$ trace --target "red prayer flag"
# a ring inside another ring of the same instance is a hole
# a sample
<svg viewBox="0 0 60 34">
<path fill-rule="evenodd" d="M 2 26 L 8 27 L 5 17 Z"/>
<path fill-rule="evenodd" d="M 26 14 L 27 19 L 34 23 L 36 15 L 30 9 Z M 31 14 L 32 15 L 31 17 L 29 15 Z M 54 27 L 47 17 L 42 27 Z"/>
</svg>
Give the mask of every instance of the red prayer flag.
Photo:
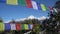
<svg viewBox="0 0 60 34">
<path fill-rule="evenodd" d="M 27 9 L 28 8 L 32 8 L 32 5 L 31 0 L 26 0 Z"/>
<path fill-rule="evenodd" d="M 16 26 L 16 30 L 21 30 L 21 27 L 19 23 L 17 23 Z"/>
<path fill-rule="evenodd" d="M 50 5 L 49 8 L 52 13 L 53 11 L 53 9 Z"/>
</svg>

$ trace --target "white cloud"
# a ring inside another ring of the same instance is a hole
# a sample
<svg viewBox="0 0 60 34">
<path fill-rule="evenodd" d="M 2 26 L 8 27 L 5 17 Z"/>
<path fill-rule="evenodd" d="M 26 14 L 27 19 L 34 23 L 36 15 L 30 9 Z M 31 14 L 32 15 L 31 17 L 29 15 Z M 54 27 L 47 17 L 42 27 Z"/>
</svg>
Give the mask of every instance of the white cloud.
<svg viewBox="0 0 60 34">
<path fill-rule="evenodd" d="M 31 15 L 27 18 L 30 19 L 35 19 L 36 17 L 32 15 Z"/>
<path fill-rule="evenodd" d="M 8 23 L 12 21 L 13 20 L 7 20 L 9 21 L 5 21 L 4 23 Z"/>
<path fill-rule="evenodd" d="M 23 21 L 27 19 L 34 19 L 43 20 L 47 18 L 44 16 L 40 17 L 36 17 L 32 15 L 31 15 L 27 18 L 22 18 L 14 20 L 16 21 Z M 4 23 L 8 23 L 13 20 L 9 20 Z"/>
<path fill-rule="evenodd" d="M 43 20 L 47 18 L 45 16 L 37 17 L 36 17 L 32 15 L 31 15 L 27 18 L 30 19 L 34 19 Z"/>
<path fill-rule="evenodd" d="M 45 16 L 41 16 L 43 17 L 37 18 L 39 20 L 43 20 L 47 18 Z"/>
<path fill-rule="evenodd" d="M 23 21 L 27 19 L 28 18 L 21 18 L 19 19 L 14 20 L 16 21 Z"/>
</svg>

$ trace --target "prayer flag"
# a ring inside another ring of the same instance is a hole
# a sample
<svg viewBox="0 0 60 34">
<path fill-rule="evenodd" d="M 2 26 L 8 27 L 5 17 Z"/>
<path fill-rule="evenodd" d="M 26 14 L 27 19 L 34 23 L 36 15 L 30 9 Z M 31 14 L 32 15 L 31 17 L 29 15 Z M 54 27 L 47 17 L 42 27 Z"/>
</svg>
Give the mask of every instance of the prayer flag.
<svg viewBox="0 0 60 34">
<path fill-rule="evenodd" d="M 6 0 L 6 3 L 12 5 L 18 5 L 18 0 Z"/>
<path fill-rule="evenodd" d="M 5 30 L 11 30 L 11 28 L 10 23 L 4 23 L 4 26 Z"/>
<path fill-rule="evenodd" d="M 46 6 L 43 4 L 41 4 L 41 7 L 43 11 L 46 11 Z"/>
<path fill-rule="evenodd" d="M 19 3 L 24 6 L 26 6 L 26 0 L 19 0 Z"/>
<path fill-rule="evenodd" d="M 11 28 L 11 30 L 16 30 L 16 25 L 14 24 L 10 24 Z"/>
<path fill-rule="evenodd" d="M 18 22 L 16 25 L 16 30 L 21 30 L 21 26 Z"/>
<path fill-rule="evenodd" d="M 0 23 L 0 31 L 4 31 L 4 23 Z"/>
<path fill-rule="evenodd" d="M 38 4 L 37 2 L 38 10 L 42 10 L 39 2 Z"/>
<path fill-rule="evenodd" d="M 39 10 L 38 9 L 38 7 L 36 2 L 35 1 L 31 1 L 33 9 Z"/>
<path fill-rule="evenodd" d="M 28 30 L 28 24 L 24 24 L 25 31 L 26 30 Z"/>
<path fill-rule="evenodd" d="M 52 13 L 53 12 L 53 8 L 50 6 L 49 5 L 49 9 Z"/>
<path fill-rule="evenodd" d="M 25 30 L 24 25 L 25 24 L 21 24 L 21 29 L 24 30 Z"/>
<path fill-rule="evenodd" d="M 26 0 L 26 4 L 28 8 L 32 8 L 32 5 L 31 0 Z"/>
<path fill-rule="evenodd" d="M 33 27 L 33 25 L 32 24 L 28 24 L 29 29 L 32 29 Z"/>
</svg>

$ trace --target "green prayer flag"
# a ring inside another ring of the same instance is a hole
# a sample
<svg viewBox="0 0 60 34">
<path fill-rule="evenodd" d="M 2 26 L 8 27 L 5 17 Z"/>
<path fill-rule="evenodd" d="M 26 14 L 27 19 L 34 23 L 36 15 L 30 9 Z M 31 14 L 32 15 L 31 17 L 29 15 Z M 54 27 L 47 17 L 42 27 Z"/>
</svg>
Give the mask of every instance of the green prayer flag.
<svg viewBox="0 0 60 34">
<path fill-rule="evenodd" d="M 26 6 L 26 0 L 19 0 L 19 3 L 24 6 Z"/>
<path fill-rule="evenodd" d="M 47 11 L 49 11 L 49 10 L 48 6 L 45 6 Z"/>
<path fill-rule="evenodd" d="M 25 28 L 24 29 L 24 24 L 21 24 L 21 29 L 24 30 Z"/>
</svg>

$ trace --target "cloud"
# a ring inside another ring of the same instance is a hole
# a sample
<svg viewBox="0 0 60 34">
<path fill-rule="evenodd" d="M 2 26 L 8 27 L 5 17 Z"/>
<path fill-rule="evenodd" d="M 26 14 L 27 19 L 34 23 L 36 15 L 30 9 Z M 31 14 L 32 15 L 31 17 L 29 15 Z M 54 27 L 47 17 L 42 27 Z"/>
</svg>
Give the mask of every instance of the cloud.
<svg viewBox="0 0 60 34">
<path fill-rule="evenodd" d="M 41 17 L 36 19 L 41 20 L 45 20 L 47 18 L 44 16 Z"/>
<path fill-rule="evenodd" d="M 45 16 L 37 17 L 36 17 L 32 15 L 31 15 L 27 18 L 30 19 L 34 19 L 43 20 L 47 18 Z"/>
<path fill-rule="evenodd" d="M 8 23 L 12 21 L 13 20 L 7 20 L 9 21 L 5 21 L 4 23 Z"/>
<path fill-rule="evenodd" d="M 23 21 L 27 19 L 28 18 L 21 18 L 19 19 L 14 20 L 16 21 Z"/>
<path fill-rule="evenodd" d="M 30 19 L 35 19 L 36 17 L 32 15 L 31 15 L 27 18 Z"/>
<path fill-rule="evenodd" d="M 45 20 L 47 18 L 44 16 L 40 17 L 36 17 L 32 15 L 31 15 L 27 18 L 22 18 L 14 20 L 16 21 L 23 21 L 27 19 L 36 19 L 41 20 Z M 8 23 L 13 20 L 9 20 L 4 23 Z"/>
</svg>

